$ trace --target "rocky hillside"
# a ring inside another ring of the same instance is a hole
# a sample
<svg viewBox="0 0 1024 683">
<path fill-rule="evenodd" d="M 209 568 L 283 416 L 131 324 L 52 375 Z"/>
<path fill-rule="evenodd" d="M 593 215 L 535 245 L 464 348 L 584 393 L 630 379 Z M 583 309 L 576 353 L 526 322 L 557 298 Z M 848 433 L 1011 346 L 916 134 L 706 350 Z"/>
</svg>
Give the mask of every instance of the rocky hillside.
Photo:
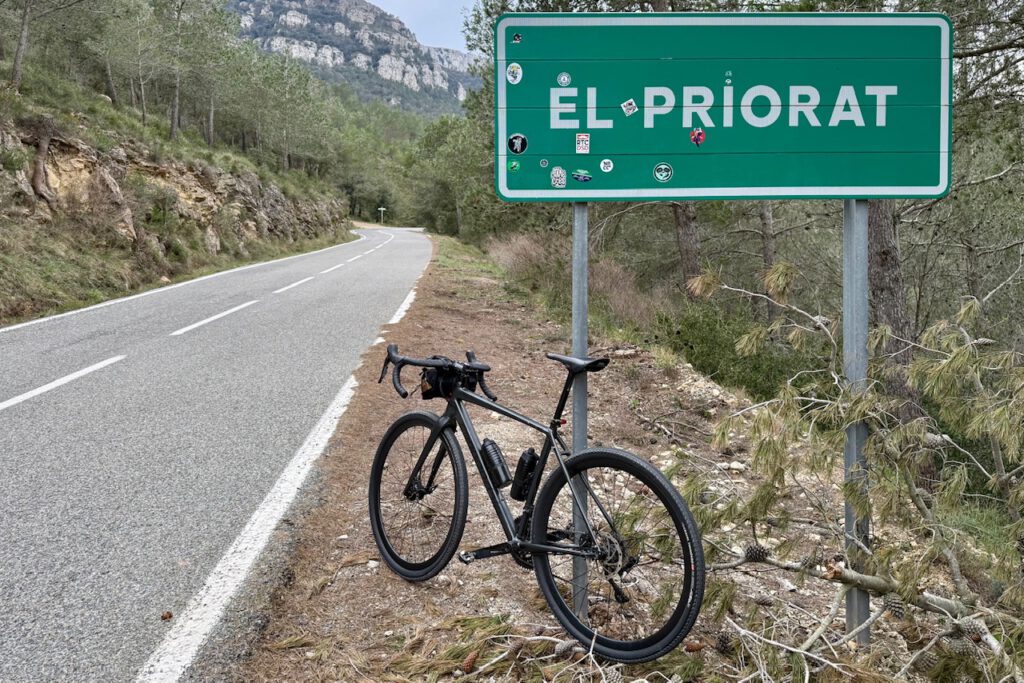
<svg viewBox="0 0 1024 683">
<path fill-rule="evenodd" d="M 227 268 L 238 262 L 271 257 L 347 239 L 346 202 L 309 188 L 294 186 L 291 176 L 278 178 L 241 157 L 227 153 L 169 154 L 166 149 L 128 136 L 106 136 L 103 146 L 87 140 L 92 129 L 81 123 L 78 130 L 48 116 L 34 114 L 14 120 L 0 118 L 0 324 L 89 303 L 209 269 Z M 82 123 L 89 117 L 79 114 Z"/>
<path fill-rule="evenodd" d="M 324 79 L 350 83 L 361 96 L 378 98 L 408 110 L 432 114 L 458 111 L 468 89 L 479 85 L 479 79 L 469 74 L 471 56 L 456 50 L 423 46 L 399 19 L 364 0 L 232 0 L 228 5 L 240 15 L 243 31 L 268 51 L 288 54 L 306 62 Z M 453 12 L 452 21 L 459 21 L 458 15 Z"/>
<path fill-rule="evenodd" d="M 0 127 L 0 155 L 5 159 L 32 160 L 0 175 L 0 218 L 29 218 L 45 224 L 63 213 L 86 211 L 105 216 L 114 232 L 129 243 L 144 239 L 152 249 L 163 252 L 176 248 L 173 243 L 164 243 L 143 228 L 157 210 L 173 214 L 176 220 L 189 222 L 202 231 L 204 247 L 213 255 L 221 251 L 223 239 L 239 245 L 269 237 L 291 240 L 314 236 L 346 218 L 344 203 L 336 199 L 315 201 L 287 198 L 274 183 L 264 183 L 254 171 L 228 172 L 206 163 L 169 160 L 157 163 L 151 150 L 131 140 L 104 153 L 71 136 L 50 132 L 45 153 L 40 156 L 43 123 L 30 122 L 20 127 Z M 153 206 L 139 202 L 147 197 L 153 200 Z"/>
</svg>

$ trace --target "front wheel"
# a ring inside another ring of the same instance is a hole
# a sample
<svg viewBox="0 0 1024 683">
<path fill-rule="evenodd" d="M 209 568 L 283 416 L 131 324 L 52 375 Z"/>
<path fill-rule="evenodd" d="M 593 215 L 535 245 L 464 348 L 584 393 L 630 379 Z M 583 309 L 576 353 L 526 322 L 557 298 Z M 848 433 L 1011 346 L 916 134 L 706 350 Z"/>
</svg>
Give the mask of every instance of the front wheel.
<svg viewBox="0 0 1024 683">
<path fill-rule="evenodd" d="M 675 648 L 690 630 L 699 613 L 704 589 L 704 559 L 699 533 L 686 504 L 670 481 L 649 463 L 627 452 L 611 449 L 595 449 L 582 452 L 566 460 L 566 468 L 582 503 L 593 535 L 585 525 L 573 524 L 574 505 L 569 482 L 560 466 L 552 472 L 538 496 L 532 528 L 533 542 L 560 545 L 586 551 L 582 561 L 567 553 L 549 552 L 532 554 L 539 587 L 554 615 L 568 632 L 596 654 L 615 661 L 633 663 L 657 659 Z"/>
<path fill-rule="evenodd" d="M 382 557 L 391 569 L 408 581 L 423 581 L 436 575 L 447 565 L 458 547 L 464 530 L 468 504 L 467 475 L 461 450 L 450 428 L 440 429 L 438 416 L 425 412 L 414 412 L 402 416 L 392 424 L 381 440 L 371 470 L 369 493 L 369 508 L 371 528 Z"/>
</svg>

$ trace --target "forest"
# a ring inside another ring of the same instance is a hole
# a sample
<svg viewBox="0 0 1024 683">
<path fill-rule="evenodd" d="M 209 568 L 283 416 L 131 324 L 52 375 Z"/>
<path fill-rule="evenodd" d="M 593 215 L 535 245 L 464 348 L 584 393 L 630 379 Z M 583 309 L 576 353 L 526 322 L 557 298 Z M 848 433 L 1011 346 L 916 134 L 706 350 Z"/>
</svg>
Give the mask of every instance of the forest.
<svg viewBox="0 0 1024 683">
<path fill-rule="evenodd" d="M 103 93 L 116 110 L 137 116 L 146 137 L 173 142 L 183 136 L 208 147 L 233 149 L 271 170 L 300 171 L 312 181 L 342 190 L 354 215 L 369 218 L 383 201 L 386 205 L 395 182 L 394 163 L 421 130 L 422 119 L 378 103 L 364 103 L 349 86 L 320 82 L 302 62 L 262 52 L 254 43 L 239 37 L 238 17 L 228 10 L 226 0 L 0 0 L 0 61 L 7 67 L 0 113 L 18 116 L 18 93 L 28 102 L 51 105 L 57 111 L 72 112 L 83 104 L 67 100 L 66 85 L 73 84 L 86 93 Z"/>
</svg>

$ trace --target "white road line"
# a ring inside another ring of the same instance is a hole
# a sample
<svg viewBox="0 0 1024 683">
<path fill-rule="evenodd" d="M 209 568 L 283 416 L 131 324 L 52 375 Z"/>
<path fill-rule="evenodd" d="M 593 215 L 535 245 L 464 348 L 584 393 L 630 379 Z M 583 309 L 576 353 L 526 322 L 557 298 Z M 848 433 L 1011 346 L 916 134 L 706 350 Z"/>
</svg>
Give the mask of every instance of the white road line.
<svg viewBox="0 0 1024 683">
<path fill-rule="evenodd" d="M 305 283 L 315 278 L 311 276 L 286 286 L 272 292 L 274 294 L 278 294 Z"/>
<path fill-rule="evenodd" d="M 364 254 L 360 254 L 348 259 L 347 263 L 353 262 L 354 261 L 362 257 L 363 255 Z"/>
<path fill-rule="evenodd" d="M 388 321 L 387 325 L 395 324 L 401 321 L 404 316 L 415 299 L 416 291 L 414 287 L 401 304 L 392 318 Z"/>
<path fill-rule="evenodd" d="M 215 567 L 203 587 L 190 601 L 181 615 L 176 615 L 173 626 L 138 674 L 137 681 L 148 683 L 173 683 L 181 677 L 191 664 L 206 639 L 218 622 L 226 606 L 238 589 L 302 486 L 313 464 L 325 449 L 357 386 L 356 378 L 350 377 L 305 440 L 247 524 Z"/>
<path fill-rule="evenodd" d="M 381 248 L 386 245 L 396 237 L 393 233 L 384 233 L 388 235 L 388 239 L 368 251 L 354 257 L 346 262 L 350 262 L 369 254 Z M 345 265 L 345 263 L 340 263 L 320 272 L 320 274 L 327 274 Z"/>
<path fill-rule="evenodd" d="M 352 245 L 368 238 L 364 235 L 360 235 L 359 239 L 306 253 L 298 254 L 260 263 L 251 264 L 228 270 L 222 271 L 182 282 L 153 289 L 140 293 L 106 301 L 90 306 L 5 327 L 0 327 L 0 334 L 16 330 L 25 327 L 66 317 L 89 311 L 95 310 L 183 287 L 225 275 L 278 263 L 289 260 L 317 254 L 329 250 Z"/>
<path fill-rule="evenodd" d="M 63 377 L 38 388 L 25 393 L 0 403 L 0 411 L 1 411 L 75 380 L 96 371 L 123 360 L 126 356 L 122 355 L 113 357 Z"/>
<path fill-rule="evenodd" d="M 241 310 L 258 302 L 260 300 L 252 300 L 223 312 L 210 317 L 180 329 L 173 332 L 168 336 L 178 336 L 231 314 Z"/>
</svg>

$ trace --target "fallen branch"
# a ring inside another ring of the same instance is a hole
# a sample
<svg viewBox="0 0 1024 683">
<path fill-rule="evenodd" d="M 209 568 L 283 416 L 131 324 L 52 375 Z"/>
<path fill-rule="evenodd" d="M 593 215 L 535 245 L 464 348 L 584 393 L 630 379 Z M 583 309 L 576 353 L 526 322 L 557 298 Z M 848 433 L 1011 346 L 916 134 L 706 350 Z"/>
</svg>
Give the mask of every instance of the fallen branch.
<svg viewBox="0 0 1024 683">
<path fill-rule="evenodd" d="M 741 638 L 745 637 L 754 639 L 766 644 L 774 646 L 799 655 L 807 657 L 835 670 L 844 675 L 849 675 L 849 673 L 843 666 L 830 661 L 826 658 L 786 644 L 765 637 L 743 628 L 737 624 L 727 616 L 725 620 L 739 635 Z"/>
<path fill-rule="evenodd" d="M 862 632 L 871 627 L 871 625 L 881 617 L 886 610 L 884 604 L 880 609 L 876 610 L 873 614 L 855 629 L 843 636 L 835 645 L 840 645 L 852 640 Z"/>
<path fill-rule="evenodd" d="M 818 628 L 798 647 L 802 650 L 809 650 L 812 646 L 827 630 L 836 617 L 840 608 L 843 604 L 846 594 L 849 590 L 849 586 L 843 585 L 838 590 L 829 613 L 822 621 Z"/>
<path fill-rule="evenodd" d="M 917 651 L 905 665 L 901 669 L 896 675 L 896 679 L 903 679 L 917 660 L 938 643 L 941 638 L 952 633 L 948 630 L 944 630 L 933 637 L 921 650 Z"/>
</svg>

